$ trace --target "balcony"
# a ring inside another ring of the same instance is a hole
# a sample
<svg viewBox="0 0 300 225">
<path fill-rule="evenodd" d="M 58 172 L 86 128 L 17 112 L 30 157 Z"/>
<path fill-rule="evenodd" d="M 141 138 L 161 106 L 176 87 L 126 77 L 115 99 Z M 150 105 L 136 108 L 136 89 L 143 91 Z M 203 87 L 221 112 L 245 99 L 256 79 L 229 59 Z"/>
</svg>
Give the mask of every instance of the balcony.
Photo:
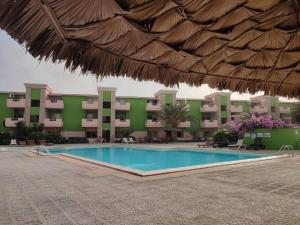
<svg viewBox="0 0 300 225">
<path fill-rule="evenodd" d="M 49 128 L 59 128 L 63 127 L 63 123 L 62 119 L 54 119 L 46 118 L 44 121 L 44 127 Z"/>
<path fill-rule="evenodd" d="M 203 128 L 218 128 L 218 120 L 203 120 L 201 125 L 202 125 Z"/>
<path fill-rule="evenodd" d="M 82 108 L 85 110 L 98 110 L 98 102 L 96 101 L 91 102 L 89 101 L 83 101 L 82 104 Z"/>
<path fill-rule="evenodd" d="M 25 108 L 25 99 L 7 99 L 7 107 L 10 108 Z"/>
<path fill-rule="evenodd" d="M 241 105 L 235 106 L 237 105 L 231 105 L 231 109 L 230 107 L 231 112 L 236 113 L 242 113 L 243 111 L 243 106 Z"/>
<path fill-rule="evenodd" d="M 129 111 L 130 109 L 130 103 L 128 102 L 116 102 L 115 104 L 115 108 L 116 110 L 125 111 Z"/>
<path fill-rule="evenodd" d="M 45 102 L 45 108 L 50 109 L 63 109 L 64 107 L 64 105 L 63 100 L 58 100 L 52 101 L 54 100 L 47 99 Z"/>
<path fill-rule="evenodd" d="M 204 104 L 201 108 L 201 112 L 217 112 L 217 105 L 213 104 Z"/>
<path fill-rule="evenodd" d="M 82 119 L 82 127 L 85 128 L 94 128 L 98 127 L 98 119 Z"/>
<path fill-rule="evenodd" d="M 264 113 L 268 113 L 268 109 L 267 106 L 263 106 L 255 105 L 257 106 L 252 106 L 251 108 L 251 112 L 254 113 L 263 114 Z"/>
<path fill-rule="evenodd" d="M 159 121 L 147 120 L 146 123 L 146 127 L 149 128 L 158 128 L 163 127 L 163 125 L 161 121 Z"/>
<path fill-rule="evenodd" d="M 16 127 L 16 123 L 21 122 L 19 121 L 24 121 L 24 118 L 5 118 L 5 127 L 10 127 L 8 128 L 15 127 Z"/>
<path fill-rule="evenodd" d="M 287 114 L 291 112 L 290 107 L 284 107 L 280 106 L 279 110 L 281 114 Z"/>
<path fill-rule="evenodd" d="M 158 104 L 147 103 L 146 108 L 147 111 L 160 111 L 161 110 L 161 106 L 162 105 Z"/>
<path fill-rule="evenodd" d="M 179 123 L 178 128 L 187 128 L 191 126 L 191 125 L 190 121 L 187 121 Z"/>
<path fill-rule="evenodd" d="M 115 119 L 115 125 L 116 127 L 120 127 L 125 128 L 130 127 L 130 120 L 128 119 L 125 120 Z"/>
</svg>

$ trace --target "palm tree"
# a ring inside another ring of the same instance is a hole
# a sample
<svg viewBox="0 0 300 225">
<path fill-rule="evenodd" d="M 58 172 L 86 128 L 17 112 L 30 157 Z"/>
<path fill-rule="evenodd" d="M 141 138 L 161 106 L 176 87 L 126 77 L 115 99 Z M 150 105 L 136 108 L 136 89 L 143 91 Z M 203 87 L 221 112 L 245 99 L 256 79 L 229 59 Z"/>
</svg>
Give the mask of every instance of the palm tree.
<svg viewBox="0 0 300 225">
<path fill-rule="evenodd" d="M 183 104 L 177 104 L 175 105 L 165 105 L 163 106 L 158 114 L 158 118 L 164 122 L 167 128 L 176 129 L 180 123 L 190 119 L 191 118 L 188 114 L 188 110 L 187 105 Z M 171 130 L 171 136 L 170 138 L 172 139 L 174 130 Z"/>
</svg>

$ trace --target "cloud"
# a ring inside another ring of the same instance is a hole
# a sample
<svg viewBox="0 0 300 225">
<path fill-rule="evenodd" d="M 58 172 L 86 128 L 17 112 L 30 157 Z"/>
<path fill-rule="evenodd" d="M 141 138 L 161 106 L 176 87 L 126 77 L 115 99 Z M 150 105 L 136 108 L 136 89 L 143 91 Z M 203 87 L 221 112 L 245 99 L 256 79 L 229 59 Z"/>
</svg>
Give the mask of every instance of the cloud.
<svg viewBox="0 0 300 225">
<path fill-rule="evenodd" d="M 158 83 L 146 81 L 144 82 L 136 81 L 130 78 L 119 78 L 111 77 L 102 79 L 97 81 L 93 75 L 83 75 L 78 71 L 72 73 L 64 68 L 64 64 L 55 64 L 51 62 L 39 61 L 33 58 L 30 54 L 26 52 L 25 48 L 21 46 L 7 35 L 4 31 L 0 30 L 0 66 L 1 70 L 0 74 L 1 78 L 0 87 L 0 91 L 24 91 L 24 83 L 46 83 L 51 86 L 54 91 L 59 93 L 88 94 L 93 94 L 97 93 L 97 86 L 117 87 L 117 95 L 124 96 L 152 96 L 160 89 L 170 89 Z M 206 95 L 213 93 L 218 90 L 211 89 L 206 84 L 196 88 L 180 83 L 178 91 L 178 97 L 183 98 L 202 98 Z M 251 95 L 234 93 L 232 96 L 233 99 L 249 99 Z"/>
</svg>

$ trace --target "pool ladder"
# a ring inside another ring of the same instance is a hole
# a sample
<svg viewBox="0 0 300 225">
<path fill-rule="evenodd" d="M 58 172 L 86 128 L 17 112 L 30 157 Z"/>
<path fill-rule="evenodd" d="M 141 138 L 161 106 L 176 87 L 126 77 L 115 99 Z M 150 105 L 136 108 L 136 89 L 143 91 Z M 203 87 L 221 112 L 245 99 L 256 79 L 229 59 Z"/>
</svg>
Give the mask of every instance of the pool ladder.
<svg viewBox="0 0 300 225">
<path fill-rule="evenodd" d="M 49 154 L 50 153 L 47 147 L 45 146 L 37 146 L 36 151 L 39 156 L 40 152 L 43 152 Z"/>
<path fill-rule="evenodd" d="M 291 157 L 294 157 L 294 149 L 292 145 L 282 145 L 280 149 L 279 148 L 279 152 L 283 152 L 288 151 L 288 155 Z"/>
</svg>

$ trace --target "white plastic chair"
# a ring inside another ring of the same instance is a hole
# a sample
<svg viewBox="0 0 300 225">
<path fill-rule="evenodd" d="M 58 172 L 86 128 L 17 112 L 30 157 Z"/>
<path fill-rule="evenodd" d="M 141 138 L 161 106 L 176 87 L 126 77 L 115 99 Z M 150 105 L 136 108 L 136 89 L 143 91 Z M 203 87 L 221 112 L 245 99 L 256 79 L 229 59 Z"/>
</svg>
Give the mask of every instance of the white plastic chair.
<svg viewBox="0 0 300 225">
<path fill-rule="evenodd" d="M 127 144 L 129 144 L 129 142 L 127 138 L 122 138 L 122 143 Z"/>
<path fill-rule="evenodd" d="M 237 143 L 236 144 L 228 145 L 229 148 L 237 148 L 238 149 L 246 147 L 245 146 L 243 143 L 243 139 L 238 139 Z"/>
<path fill-rule="evenodd" d="M 17 145 L 17 140 L 15 139 L 11 139 L 10 145 Z"/>
<path fill-rule="evenodd" d="M 137 141 L 134 141 L 133 138 L 130 137 L 128 140 L 129 140 L 129 143 L 137 143 Z"/>
</svg>

